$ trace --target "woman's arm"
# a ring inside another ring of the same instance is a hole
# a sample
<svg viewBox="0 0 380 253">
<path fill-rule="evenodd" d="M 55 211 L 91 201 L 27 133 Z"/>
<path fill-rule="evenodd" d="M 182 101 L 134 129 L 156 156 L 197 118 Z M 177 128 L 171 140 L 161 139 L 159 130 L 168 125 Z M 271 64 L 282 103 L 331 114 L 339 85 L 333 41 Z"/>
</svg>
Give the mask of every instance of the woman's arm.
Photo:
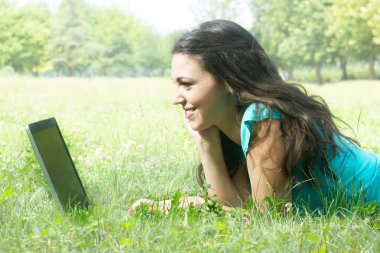
<svg viewBox="0 0 380 253">
<path fill-rule="evenodd" d="M 263 202 L 265 197 L 270 196 L 283 199 L 290 201 L 291 199 L 291 195 L 289 189 L 289 184 L 284 170 L 285 150 L 285 145 L 282 137 L 279 120 L 272 120 L 272 124 L 270 126 L 268 119 L 255 124 L 257 131 L 257 138 L 263 138 L 262 141 L 253 146 L 247 154 L 247 166 L 250 179 L 252 195 L 253 200 L 258 204 L 259 209 L 263 211 L 265 207 Z"/>
<path fill-rule="evenodd" d="M 243 198 L 240 193 L 234 182 L 229 175 L 224 159 L 221 144 L 219 131 L 216 127 L 212 127 L 207 129 L 195 136 L 194 136 L 200 156 L 201 161 L 205 175 L 205 178 L 208 185 L 208 194 L 212 199 L 215 195 L 218 203 L 234 206 L 241 206 Z"/>
<path fill-rule="evenodd" d="M 228 173 L 223 157 L 220 139 L 220 131 L 215 127 L 202 131 L 202 134 L 189 128 L 190 133 L 192 134 L 196 142 L 205 174 L 207 184 L 210 186 L 208 193 L 210 197 L 217 196 L 217 202 L 223 204 L 223 210 L 230 210 L 231 208 L 225 205 L 240 207 L 243 201 L 249 198 L 246 189 L 247 185 L 246 180 L 246 174 L 243 168 L 239 168 L 232 179 Z M 138 199 L 128 210 L 129 213 L 134 213 L 137 207 L 144 204 L 150 207 L 150 210 L 168 211 L 171 207 L 171 200 L 154 201 L 149 199 Z M 205 201 L 203 198 L 195 196 L 188 197 L 181 197 L 179 207 L 184 208 L 191 204 L 195 207 L 200 207 Z"/>
</svg>

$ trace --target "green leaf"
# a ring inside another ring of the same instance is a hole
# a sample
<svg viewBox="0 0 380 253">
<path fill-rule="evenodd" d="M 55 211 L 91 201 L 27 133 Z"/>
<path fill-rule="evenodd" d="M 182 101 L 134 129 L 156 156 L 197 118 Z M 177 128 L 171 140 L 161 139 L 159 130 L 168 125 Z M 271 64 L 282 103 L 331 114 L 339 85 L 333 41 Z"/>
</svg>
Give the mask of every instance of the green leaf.
<svg viewBox="0 0 380 253">
<path fill-rule="evenodd" d="M 13 186 L 8 186 L 5 190 L 0 196 L 0 202 L 4 202 L 3 201 L 8 199 L 12 197 L 14 195 Z"/>
<path fill-rule="evenodd" d="M 180 190 L 178 190 L 174 195 L 172 200 L 171 201 L 171 208 L 175 208 L 179 206 L 180 202 L 180 201 L 182 194 Z"/>
</svg>

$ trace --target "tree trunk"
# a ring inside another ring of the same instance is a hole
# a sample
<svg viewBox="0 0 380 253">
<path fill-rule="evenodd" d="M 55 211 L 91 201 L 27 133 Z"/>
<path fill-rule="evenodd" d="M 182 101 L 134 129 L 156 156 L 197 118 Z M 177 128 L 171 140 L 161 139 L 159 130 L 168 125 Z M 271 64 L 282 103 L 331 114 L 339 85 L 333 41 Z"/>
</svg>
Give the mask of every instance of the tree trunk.
<svg viewBox="0 0 380 253">
<path fill-rule="evenodd" d="M 370 57 L 369 66 L 369 78 L 370 80 L 374 80 L 376 79 L 375 64 L 375 59 L 373 58 L 376 58 L 372 56 Z"/>
<path fill-rule="evenodd" d="M 342 73 L 341 80 L 346 80 L 348 79 L 347 70 L 347 59 L 343 58 L 340 58 L 340 66 Z"/>
<path fill-rule="evenodd" d="M 291 67 L 287 70 L 288 77 L 287 75 L 287 80 L 291 80 L 291 81 L 295 80 L 294 75 L 294 69 L 295 68 Z"/>
<path fill-rule="evenodd" d="M 316 73 L 315 71 L 316 77 L 316 83 L 320 85 L 324 84 L 323 83 L 323 78 L 321 72 L 322 67 L 321 63 L 317 63 L 316 68 Z"/>
</svg>

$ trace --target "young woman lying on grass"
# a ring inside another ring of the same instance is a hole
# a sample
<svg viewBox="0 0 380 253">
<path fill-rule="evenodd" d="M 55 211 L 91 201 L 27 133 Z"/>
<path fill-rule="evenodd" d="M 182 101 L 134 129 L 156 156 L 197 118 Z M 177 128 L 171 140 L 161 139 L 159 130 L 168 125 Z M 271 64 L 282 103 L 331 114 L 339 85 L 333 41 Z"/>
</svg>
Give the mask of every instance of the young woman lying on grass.
<svg viewBox="0 0 380 253">
<path fill-rule="evenodd" d="M 252 35 L 238 24 L 224 20 L 215 20 L 201 24 L 198 28 L 184 34 L 175 44 L 172 51 L 172 77 L 174 84 L 173 104 L 181 106 L 184 110 L 186 126 L 193 137 L 199 152 L 201 163 L 198 168 L 198 183 L 203 186 L 203 177 L 208 185 L 208 193 L 210 197 L 215 196 L 218 202 L 229 207 L 238 207 L 251 198 L 260 210 L 265 211 L 265 198 L 270 197 L 301 205 L 312 211 L 332 205 L 349 208 L 354 205 L 375 202 L 380 203 L 380 156 L 361 150 L 354 140 L 342 134 L 333 121 L 334 117 L 322 98 L 309 95 L 301 85 L 285 82 L 279 74 L 278 70 Z M 205 201 L 201 198 L 197 197 L 183 198 L 180 206 L 186 206 L 191 203 L 197 206 Z M 155 202 L 145 199 L 136 202 L 129 210 L 133 211 L 141 202 L 155 207 Z M 161 201 L 155 208 L 164 209 L 170 201 Z"/>
</svg>

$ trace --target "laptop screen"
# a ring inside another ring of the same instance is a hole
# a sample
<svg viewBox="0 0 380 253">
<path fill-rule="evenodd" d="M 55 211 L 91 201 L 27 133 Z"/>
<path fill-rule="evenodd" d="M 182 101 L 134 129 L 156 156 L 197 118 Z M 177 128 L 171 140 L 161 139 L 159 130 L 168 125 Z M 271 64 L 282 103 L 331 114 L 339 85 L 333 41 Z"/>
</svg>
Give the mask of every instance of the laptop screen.
<svg viewBox="0 0 380 253">
<path fill-rule="evenodd" d="M 63 208 L 80 206 L 81 207 L 88 207 L 88 202 L 87 197 L 81 182 L 62 136 L 54 118 L 28 125 L 33 140 L 35 144 L 34 148 L 41 166 L 48 181 L 50 187 L 55 195 L 54 197 L 59 200 L 60 204 Z"/>
</svg>

